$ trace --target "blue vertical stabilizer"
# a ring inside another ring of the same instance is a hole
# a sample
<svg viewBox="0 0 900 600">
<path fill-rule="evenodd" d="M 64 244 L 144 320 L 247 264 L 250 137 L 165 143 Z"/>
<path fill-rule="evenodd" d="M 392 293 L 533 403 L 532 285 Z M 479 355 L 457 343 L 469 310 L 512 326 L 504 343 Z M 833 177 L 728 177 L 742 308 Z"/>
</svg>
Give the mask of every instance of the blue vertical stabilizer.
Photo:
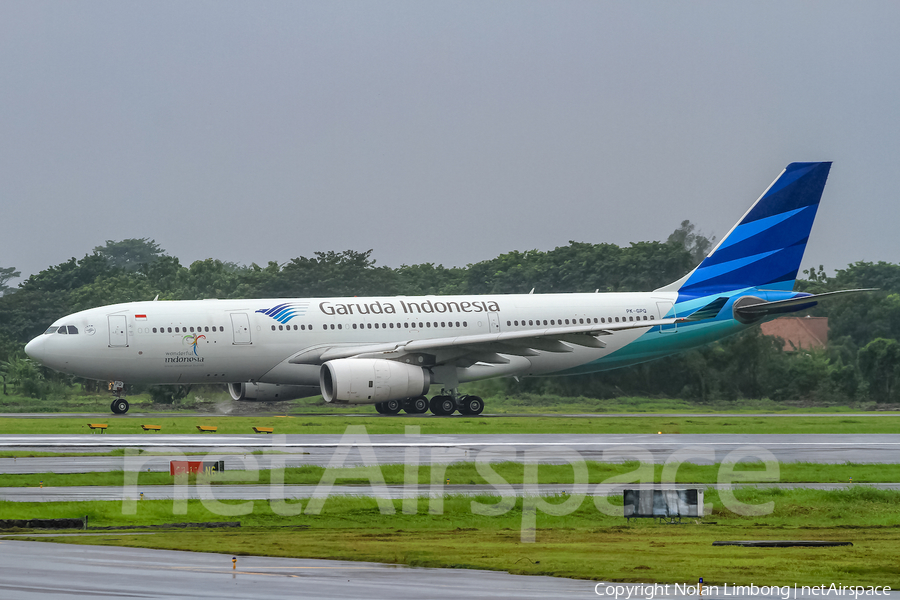
<svg viewBox="0 0 900 600">
<path fill-rule="evenodd" d="M 753 287 L 770 290 L 788 291 L 792 290 L 831 165 L 830 161 L 813 163 L 791 163 L 707 257 L 678 287 L 679 299 L 705 296 Z"/>
</svg>

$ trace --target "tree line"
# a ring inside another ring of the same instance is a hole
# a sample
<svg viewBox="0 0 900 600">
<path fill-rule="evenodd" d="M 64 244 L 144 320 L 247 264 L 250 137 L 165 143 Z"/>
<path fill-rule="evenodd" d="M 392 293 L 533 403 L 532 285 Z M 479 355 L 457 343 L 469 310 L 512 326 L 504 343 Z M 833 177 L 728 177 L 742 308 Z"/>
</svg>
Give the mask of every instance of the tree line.
<svg viewBox="0 0 900 600">
<path fill-rule="evenodd" d="M 625 246 L 576 242 L 547 251 L 510 252 L 466 267 L 448 267 L 427 263 L 392 268 L 377 265 L 370 251 L 317 252 L 311 257 L 298 257 L 283 263 L 241 265 L 209 258 L 185 266 L 149 238 L 110 241 L 80 259 L 74 258 L 30 276 L 15 288 L 5 285 L 18 274 L 14 267 L 0 268 L 0 380 L 3 392 L 35 396 L 59 395 L 76 383 L 93 390 L 98 384 L 68 378 L 34 365 L 22 352 L 25 343 L 62 315 L 102 305 L 152 299 L 250 298 L 529 293 L 650 291 L 676 280 L 699 263 L 715 241 L 700 234 L 687 220 L 664 242 L 638 242 Z M 894 402 L 900 395 L 900 264 L 858 262 L 827 277 L 823 268 L 805 271 L 797 286 L 798 291 L 820 292 L 863 287 L 880 288 L 876 293 L 832 300 L 802 314 L 830 317 L 830 342 L 827 350 L 783 352 L 781 340 L 761 335 L 758 327 L 703 348 L 641 365 L 603 373 L 568 377 L 503 380 L 504 393 L 602 397 L 637 395 L 676 397 L 702 401 L 768 397 L 776 400 Z"/>
</svg>

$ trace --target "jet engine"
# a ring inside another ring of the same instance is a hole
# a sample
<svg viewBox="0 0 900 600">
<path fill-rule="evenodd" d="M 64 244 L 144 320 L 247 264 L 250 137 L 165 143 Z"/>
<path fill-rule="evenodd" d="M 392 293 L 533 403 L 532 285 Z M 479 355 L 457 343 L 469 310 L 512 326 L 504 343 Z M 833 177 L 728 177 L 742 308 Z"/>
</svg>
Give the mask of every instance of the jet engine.
<svg viewBox="0 0 900 600">
<path fill-rule="evenodd" d="M 230 383 L 226 386 L 232 398 L 239 401 L 282 401 L 318 395 L 320 390 L 315 386 L 286 385 L 267 383 Z"/>
<path fill-rule="evenodd" d="M 381 359 L 336 359 L 323 364 L 320 370 L 320 381 L 321 393 L 326 402 L 357 404 L 373 404 L 390 400 L 397 400 L 421 396 L 427 392 L 431 382 L 431 373 L 427 370 L 417 366 Z"/>
</svg>

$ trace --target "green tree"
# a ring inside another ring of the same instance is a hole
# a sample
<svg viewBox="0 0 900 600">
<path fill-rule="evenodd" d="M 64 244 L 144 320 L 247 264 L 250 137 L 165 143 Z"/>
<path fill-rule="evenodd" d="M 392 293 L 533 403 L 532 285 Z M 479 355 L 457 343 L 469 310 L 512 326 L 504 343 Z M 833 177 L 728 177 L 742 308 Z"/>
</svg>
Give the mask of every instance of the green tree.
<svg viewBox="0 0 900 600">
<path fill-rule="evenodd" d="M 708 238 L 703 235 L 690 220 L 683 220 L 681 224 L 667 239 L 667 243 L 686 250 L 690 255 L 694 266 L 699 265 L 711 250 L 715 241 L 715 236 Z"/>
<path fill-rule="evenodd" d="M 876 338 L 860 349 L 858 356 L 859 368 L 867 384 L 870 397 L 879 402 L 886 402 L 894 399 L 897 394 L 897 384 L 900 377 L 900 343 L 892 339 Z"/>
<path fill-rule="evenodd" d="M 10 280 L 21 276 L 21 272 L 16 270 L 14 267 L 8 267 L 4 268 L 0 268 L 0 297 L 11 292 L 16 291 L 11 286 L 7 285 Z"/>
<path fill-rule="evenodd" d="M 142 265 L 151 264 L 164 254 L 164 250 L 153 240 L 146 238 L 131 238 L 119 241 L 107 240 L 105 246 L 98 246 L 93 249 L 94 254 L 104 259 L 109 267 L 123 269 L 129 271 L 137 271 Z"/>
</svg>

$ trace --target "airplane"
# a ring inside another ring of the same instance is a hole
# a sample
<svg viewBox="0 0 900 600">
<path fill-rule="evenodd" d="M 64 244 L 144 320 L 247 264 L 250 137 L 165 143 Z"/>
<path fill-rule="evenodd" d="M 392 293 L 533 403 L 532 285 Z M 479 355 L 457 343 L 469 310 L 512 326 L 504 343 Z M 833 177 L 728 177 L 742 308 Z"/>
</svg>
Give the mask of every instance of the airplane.
<svg viewBox="0 0 900 600">
<path fill-rule="evenodd" d="M 823 297 L 866 290 L 849 290 L 813 295 L 792 290 L 830 169 L 831 162 L 790 163 L 697 267 L 677 281 L 648 293 L 583 293 L 218 300 L 130 302 L 91 309 L 64 316 L 25 346 L 27 355 L 53 370 L 91 379 L 111 381 L 114 394 L 111 411 L 123 415 L 129 408 L 122 382 L 149 384 L 226 384 L 233 400 L 279 401 L 321 394 L 325 402 L 337 405 L 373 404 L 380 414 L 420 413 L 478 415 L 485 409 L 482 397 L 460 394 L 459 384 L 497 377 L 525 377 L 582 374 L 618 368 L 685 351 L 737 333 L 782 314 L 811 308 Z M 438 383 L 442 392 L 428 400 L 428 389 Z"/>
</svg>

